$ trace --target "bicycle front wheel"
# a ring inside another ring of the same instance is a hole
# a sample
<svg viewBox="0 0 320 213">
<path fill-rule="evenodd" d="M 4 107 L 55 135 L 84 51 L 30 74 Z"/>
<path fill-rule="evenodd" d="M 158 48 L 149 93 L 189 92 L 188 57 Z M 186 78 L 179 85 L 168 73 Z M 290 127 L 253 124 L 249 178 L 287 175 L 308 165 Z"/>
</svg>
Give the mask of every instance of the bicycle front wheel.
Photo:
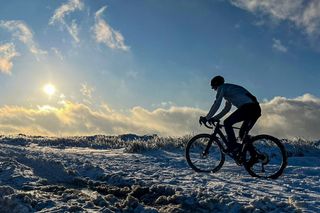
<svg viewBox="0 0 320 213">
<path fill-rule="evenodd" d="M 225 160 L 225 154 L 221 151 L 222 147 L 219 141 L 208 134 L 200 134 L 193 137 L 188 143 L 186 147 L 186 159 L 190 167 L 197 172 L 217 172 L 222 166 Z"/>
<path fill-rule="evenodd" d="M 287 154 L 284 145 L 280 141 L 280 140 L 272 136 L 266 135 L 259 135 L 252 138 L 246 145 L 243 152 L 244 166 L 250 175 L 254 177 L 265 178 L 270 178 L 275 179 L 279 177 L 283 172 L 287 165 Z"/>
</svg>

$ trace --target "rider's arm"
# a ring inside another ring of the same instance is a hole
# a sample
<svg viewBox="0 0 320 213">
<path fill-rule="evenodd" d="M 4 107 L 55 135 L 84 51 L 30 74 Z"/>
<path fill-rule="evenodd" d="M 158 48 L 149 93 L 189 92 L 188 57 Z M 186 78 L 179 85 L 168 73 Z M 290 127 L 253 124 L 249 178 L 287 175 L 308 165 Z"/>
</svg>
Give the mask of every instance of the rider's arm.
<svg viewBox="0 0 320 213">
<path fill-rule="evenodd" d="M 206 116 L 207 121 L 208 120 L 216 113 L 219 108 L 222 101 L 223 95 L 223 91 L 221 87 L 219 87 L 217 92 L 216 99 L 210 110 Z"/>
<path fill-rule="evenodd" d="M 225 102 L 225 106 L 221 112 L 215 116 L 213 117 L 218 120 L 219 120 L 225 115 L 229 112 L 232 106 L 231 102 L 227 101 Z"/>
</svg>

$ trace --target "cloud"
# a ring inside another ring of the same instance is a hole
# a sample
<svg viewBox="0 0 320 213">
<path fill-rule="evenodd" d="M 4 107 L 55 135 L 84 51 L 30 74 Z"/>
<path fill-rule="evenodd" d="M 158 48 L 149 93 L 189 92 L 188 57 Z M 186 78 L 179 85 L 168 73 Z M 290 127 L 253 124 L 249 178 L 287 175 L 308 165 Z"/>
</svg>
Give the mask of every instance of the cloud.
<svg viewBox="0 0 320 213">
<path fill-rule="evenodd" d="M 95 90 L 94 88 L 90 86 L 85 82 L 86 83 L 81 84 L 81 87 L 80 92 L 81 92 L 83 96 L 90 98 L 92 98 L 92 94 Z"/>
<path fill-rule="evenodd" d="M 205 114 L 205 112 L 201 110 L 196 108 L 186 107 L 174 107 L 175 106 L 166 109 L 159 108 L 153 111 L 149 111 L 141 107 L 135 107 L 131 110 L 131 114 L 130 119 L 131 119 L 144 126 L 154 129 L 155 132 L 161 135 L 165 135 L 178 136 L 182 135 L 189 134 L 200 131 L 200 127 L 198 123 L 199 116 Z"/>
<path fill-rule="evenodd" d="M 79 35 L 78 37 L 79 31 L 78 26 L 75 20 L 71 20 L 73 21 L 71 23 L 67 23 L 65 20 L 65 17 L 71 13 L 76 11 L 80 11 L 83 10 L 84 6 L 83 2 L 80 0 L 69 0 L 66 4 L 62 4 L 60 7 L 55 10 L 54 14 L 51 18 L 49 22 L 50 25 L 52 25 L 56 23 L 58 23 L 62 25 L 62 27 L 66 28 L 66 29 L 71 36 L 77 43 L 80 42 Z"/>
<path fill-rule="evenodd" d="M 178 136 L 203 132 L 208 132 L 206 128 L 199 126 L 198 121 L 200 115 L 205 115 L 207 112 L 197 108 L 172 106 L 166 109 L 160 108 L 151 111 L 139 106 L 133 108 L 125 113 L 114 110 L 106 104 L 99 106 L 92 107 L 84 104 L 65 101 L 58 106 L 60 107 L 46 106 L 39 106 L 36 108 L 28 108 L 13 106 L 5 106 L 0 109 L 0 134 L 13 134 L 22 133 L 36 135 L 82 135 L 103 134 L 114 135 L 127 133 L 146 134 L 156 134 L 164 136 Z M 253 133 L 258 134 L 266 133 L 281 138 L 287 138 L 302 137 L 308 139 L 320 139 L 320 134 L 319 130 L 320 122 L 320 98 L 307 94 L 303 95 L 303 96 L 291 99 L 280 97 L 276 97 L 271 100 L 261 104 L 263 114 L 254 128 Z"/>
<path fill-rule="evenodd" d="M 249 11 L 254 13 L 267 15 L 271 17 L 272 19 L 280 21 L 289 21 L 295 24 L 299 28 L 303 29 L 309 36 L 316 37 L 320 35 L 320 1 L 318 0 L 264 0 L 265 1 L 257 0 L 229 0 L 232 4 L 238 7 Z"/>
<path fill-rule="evenodd" d="M 13 66 L 12 59 L 20 54 L 17 51 L 16 53 L 15 47 L 13 43 L 5 43 L 7 44 L 0 45 L 0 72 L 6 73 L 7 74 L 11 74 L 11 71 Z"/>
<path fill-rule="evenodd" d="M 282 44 L 280 40 L 274 38 L 273 41 L 273 46 L 272 44 L 273 49 L 277 50 L 277 51 L 285 53 L 286 51 L 287 53 L 287 47 L 286 47 Z"/>
<path fill-rule="evenodd" d="M 75 11 L 78 10 L 82 10 L 84 6 L 84 4 L 80 1 L 82 0 L 69 0 L 68 3 L 64 4 L 63 3 L 60 7 L 56 9 L 54 14 L 51 18 L 50 23 L 59 22 L 63 22 L 66 15 L 70 14 L 70 13 Z"/>
<path fill-rule="evenodd" d="M 70 102 L 66 101 L 61 107 L 44 106 L 40 106 L 34 109 L 15 106 L 5 106 L 0 109 L 0 132 L 4 134 L 16 134 L 20 133 L 36 135 L 81 135 L 104 134 L 109 134 L 114 135 L 128 133 L 147 134 L 172 135 L 176 136 L 189 134 L 198 130 L 199 132 L 198 117 L 205 112 L 198 109 L 183 107 L 173 107 L 167 110 L 159 109 L 153 111 L 149 111 L 141 107 L 135 107 L 130 110 L 129 114 L 125 114 L 115 111 L 105 104 L 102 104 L 98 109 L 94 110 L 84 104 Z"/>
<path fill-rule="evenodd" d="M 259 120 L 255 128 L 256 132 L 264 133 L 263 132 L 271 134 L 281 138 L 287 138 L 302 137 L 308 139 L 320 139 L 320 133 L 319 129 L 320 123 L 320 99 L 310 94 L 306 94 L 296 98 L 290 99 L 282 97 L 276 97 L 269 101 L 261 104 L 262 108 L 262 116 Z"/>
<path fill-rule="evenodd" d="M 57 57 L 62 61 L 64 60 L 64 58 L 60 50 L 54 47 L 51 48 L 51 49 L 56 56 Z"/>
<path fill-rule="evenodd" d="M 105 44 L 107 46 L 112 49 L 119 49 L 124 51 L 128 51 L 129 47 L 125 45 L 123 36 L 120 32 L 113 29 L 102 17 L 103 12 L 105 11 L 107 7 L 105 6 L 96 12 L 95 17 L 95 24 L 93 28 L 94 34 L 96 41 L 96 42 Z"/>
<path fill-rule="evenodd" d="M 1 20 L 0 23 L 0 27 L 5 29 L 12 33 L 12 36 L 17 39 L 19 40 L 26 45 L 31 53 L 34 54 L 39 60 L 38 56 L 41 55 L 47 54 L 47 52 L 42 50 L 38 48 L 36 43 L 33 38 L 33 34 L 30 28 L 23 22 L 18 20 L 14 20 L 6 21 Z"/>
</svg>

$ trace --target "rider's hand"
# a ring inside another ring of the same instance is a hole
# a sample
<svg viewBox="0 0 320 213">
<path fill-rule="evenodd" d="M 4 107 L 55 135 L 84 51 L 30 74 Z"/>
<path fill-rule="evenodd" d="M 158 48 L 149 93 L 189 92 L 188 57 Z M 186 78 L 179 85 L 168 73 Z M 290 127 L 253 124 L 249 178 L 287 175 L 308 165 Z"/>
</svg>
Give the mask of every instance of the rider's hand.
<svg viewBox="0 0 320 213">
<path fill-rule="evenodd" d="M 202 116 L 200 116 L 199 121 L 200 125 L 205 124 L 206 124 L 207 120 L 206 117 Z"/>
<path fill-rule="evenodd" d="M 214 117 L 213 117 L 209 119 L 208 122 L 210 125 L 213 125 L 214 122 L 218 122 L 220 120 Z"/>
</svg>

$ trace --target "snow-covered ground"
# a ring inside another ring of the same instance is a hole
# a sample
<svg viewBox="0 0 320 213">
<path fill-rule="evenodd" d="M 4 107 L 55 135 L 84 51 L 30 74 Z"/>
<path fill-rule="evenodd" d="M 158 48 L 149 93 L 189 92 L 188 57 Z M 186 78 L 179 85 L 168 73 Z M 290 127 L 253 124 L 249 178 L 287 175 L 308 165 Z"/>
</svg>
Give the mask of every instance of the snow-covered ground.
<svg viewBox="0 0 320 213">
<path fill-rule="evenodd" d="M 289 164 L 282 177 L 276 180 L 257 179 L 250 176 L 243 168 L 236 165 L 229 157 L 219 173 L 209 174 L 196 173 L 188 167 L 184 155 L 184 146 L 188 139 L 187 137 L 178 139 L 168 138 L 150 138 L 132 141 L 119 137 L 98 136 L 66 138 L 30 137 L 22 135 L 9 137 L 0 135 L 0 212 L 320 212 L 320 153 L 319 144 L 315 143 L 310 146 L 300 143 L 293 144 L 289 141 L 285 142 L 289 152 Z"/>
</svg>

